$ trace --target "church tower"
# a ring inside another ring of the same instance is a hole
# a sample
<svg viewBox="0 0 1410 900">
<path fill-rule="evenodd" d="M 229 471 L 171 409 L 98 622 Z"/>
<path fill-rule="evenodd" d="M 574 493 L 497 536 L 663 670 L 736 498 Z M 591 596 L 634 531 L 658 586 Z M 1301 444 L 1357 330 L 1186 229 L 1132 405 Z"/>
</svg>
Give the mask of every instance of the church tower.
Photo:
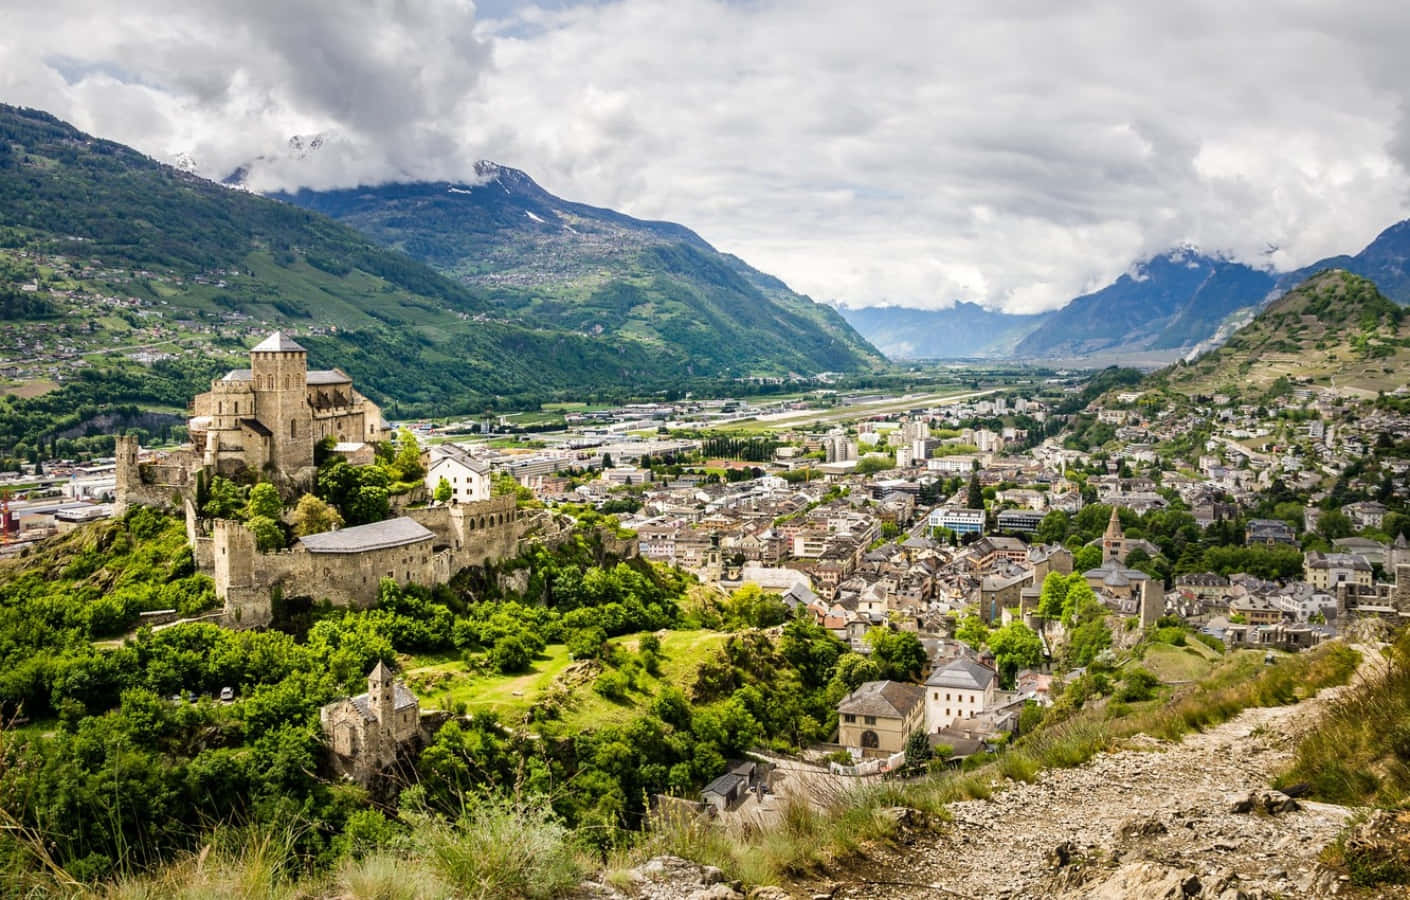
<svg viewBox="0 0 1410 900">
<path fill-rule="evenodd" d="M 270 462 L 278 469 L 290 474 L 313 465 L 313 439 L 312 412 L 308 402 L 307 379 L 307 350 L 277 330 L 251 351 L 251 368 L 255 400 L 255 416 L 270 432 Z"/>
<path fill-rule="evenodd" d="M 368 676 L 368 708 L 377 723 L 370 726 L 367 743 L 378 767 L 384 766 L 394 760 L 396 754 L 395 725 L 395 686 L 391 670 L 380 660 Z"/>
<path fill-rule="evenodd" d="M 1123 564 L 1126 556 L 1124 536 L 1119 519 L 1117 506 L 1113 506 L 1110 519 L 1102 541 L 1104 563 L 1114 561 Z"/>
</svg>

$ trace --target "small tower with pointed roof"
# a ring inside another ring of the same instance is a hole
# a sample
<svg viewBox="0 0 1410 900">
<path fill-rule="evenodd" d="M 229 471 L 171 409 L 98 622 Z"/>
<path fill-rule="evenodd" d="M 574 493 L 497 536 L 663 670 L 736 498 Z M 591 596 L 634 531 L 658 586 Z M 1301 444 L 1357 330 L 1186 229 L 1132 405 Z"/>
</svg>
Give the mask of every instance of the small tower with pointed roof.
<svg viewBox="0 0 1410 900">
<path fill-rule="evenodd" d="M 1126 555 L 1124 535 L 1119 519 L 1118 508 L 1113 505 L 1109 522 L 1102 540 L 1103 554 L 1103 563 L 1114 560 L 1119 563 L 1124 563 Z"/>
</svg>

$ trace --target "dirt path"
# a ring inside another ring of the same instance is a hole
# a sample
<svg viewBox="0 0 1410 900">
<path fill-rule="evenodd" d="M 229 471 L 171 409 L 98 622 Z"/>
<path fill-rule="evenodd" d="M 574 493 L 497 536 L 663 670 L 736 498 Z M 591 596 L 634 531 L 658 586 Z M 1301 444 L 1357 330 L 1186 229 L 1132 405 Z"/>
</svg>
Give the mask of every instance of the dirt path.
<svg viewBox="0 0 1410 900">
<path fill-rule="evenodd" d="M 833 883 L 796 886 L 834 898 L 1206 897 L 1317 896 L 1339 892 L 1335 878 L 1317 877 L 1316 856 L 1337 835 L 1352 809 L 1302 801 L 1299 809 L 1272 814 L 1232 812 L 1232 799 L 1267 789 L 1270 779 L 1291 761 L 1297 736 L 1307 730 L 1330 700 L 1350 687 L 1338 687 L 1294 706 L 1250 709 L 1222 725 L 1172 744 L 1139 736 L 1127 750 L 1100 755 L 1079 768 L 1044 772 L 1035 784 L 1016 784 L 986 800 L 952 804 L 954 822 L 938 835 L 919 837 L 913 844 L 849 866 Z M 1364 648 L 1361 677 L 1380 660 L 1377 651 Z"/>
</svg>

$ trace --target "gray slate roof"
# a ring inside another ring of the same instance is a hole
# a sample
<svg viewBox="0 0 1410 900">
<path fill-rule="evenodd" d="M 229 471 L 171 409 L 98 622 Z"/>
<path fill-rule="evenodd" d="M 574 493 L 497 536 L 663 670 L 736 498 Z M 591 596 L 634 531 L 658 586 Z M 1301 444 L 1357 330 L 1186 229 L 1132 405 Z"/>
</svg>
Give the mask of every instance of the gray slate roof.
<svg viewBox="0 0 1410 900">
<path fill-rule="evenodd" d="M 838 707 L 839 713 L 897 718 L 904 718 L 911 714 L 916 706 L 924 700 L 924 690 L 921 686 L 888 680 L 864 683 L 840 702 Z"/>
<path fill-rule="evenodd" d="M 926 686 L 943 687 L 971 690 L 985 690 L 997 675 L 994 671 L 969 659 L 961 657 L 934 671 L 926 681 Z"/>
<path fill-rule="evenodd" d="M 492 470 L 489 462 L 473 455 L 464 448 L 453 444 L 440 444 L 431 450 L 432 458 L 431 467 L 434 468 L 435 463 L 443 459 L 455 462 L 466 468 L 479 474 L 487 474 Z"/>
<path fill-rule="evenodd" d="M 221 380 L 228 382 L 248 382 L 253 380 L 253 374 L 251 369 L 235 369 L 228 372 Z"/>
<path fill-rule="evenodd" d="M 394 711 L 399 711 L 417 703 L 416 697 L 401 683 L 395 684 Z M 371 710 L 369 693 L 364 693 L 351 698 L 351 702 L 367 722 L 376 719 Z"/>
<path fill-rule="evenodd" d="M 251 350 L 255 352 L 307 352 L 306 349 L 280 331 L 275 331 Z"/>
<path fill-rule="evenodd" d="M 313 385 L 351 384 L 351 377 L 336 368 L 329 370 L 308 370 L 305 383 Z"/>
<path fill-rule="evenodd" d="M 412 519 L 405 517 L 399 517 L 380 522 L 304 536 L 300 541 L 306 550 L 313 553 L 355 553 L 406 545 L 435 538 L 433 533 Z"/>
</svg>

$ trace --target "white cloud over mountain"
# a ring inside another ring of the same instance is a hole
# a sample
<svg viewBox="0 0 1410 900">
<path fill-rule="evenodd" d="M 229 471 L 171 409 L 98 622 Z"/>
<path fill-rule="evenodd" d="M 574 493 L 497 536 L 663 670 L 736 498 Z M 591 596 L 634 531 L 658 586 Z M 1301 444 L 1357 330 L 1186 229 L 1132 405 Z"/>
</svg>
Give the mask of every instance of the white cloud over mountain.
<svg viewBox="0 0 1410 900">
<path fill-rule="evenodd" d="M 522 168 L 560 196 L 683 224 L 817 298 L 940 307 L 961 298 L 1017 312 L 1046 309 L 1109 281 L 1139 259 L 1183 243 L 1286 269 L 1360 246 L 1407 211 L 1410 8 L 1397 4 L 1066 3 L 634 0 L 541 8 L 496 1 L 479 14 L 468 0 L 174 2 L 134 0 L 120 4 L 56 0 L 6 10 L 0 36 L 0 101 L 44 108 L 94 133 L 129 143 L 161 159 L 189 152 L 210 175 L 259 156 L 272 158 L 255 173 L 255 187 L 327 187 L 412 178 L 468 180 L 481 157 Z M 323 133 L 331 139 L 303 159 L 284 150 L 289 136 Z"/>
</svg>

